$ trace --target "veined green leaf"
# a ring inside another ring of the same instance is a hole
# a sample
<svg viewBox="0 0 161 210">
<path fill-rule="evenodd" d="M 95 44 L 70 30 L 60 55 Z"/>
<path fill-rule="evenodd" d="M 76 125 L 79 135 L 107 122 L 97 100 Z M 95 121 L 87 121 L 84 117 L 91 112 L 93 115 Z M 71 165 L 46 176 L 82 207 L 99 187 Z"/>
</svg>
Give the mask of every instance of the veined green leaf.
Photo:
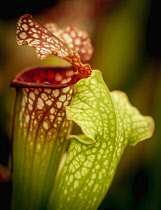
<svg viewBox="0 0 161 210">
<path fill-rule="evenodd" d="M 124 122 L 124 129 L 128 134 L 128 144 L 132 146 L 136 145 L 139 142 L 146 139 L 151 137 L 153 133 L 154 129 L 154 122 L 151 116 L 145 116 L 141 115 L 137 108 L 133 107 L 130 103 L 125 93 L 120 91 L 112 91 L 111 94 L 112 97 L 114 102 L 119 110 L 120 114 L 121 121 Z"/>
<path fill-rule="evenodd" d="M 74 138 L 70 145 L 66 162 L 63 169 L 53 200 L 51 200 L 49 209 L 61 209 L 65 210 L 70 209 L 70 210 L 79 209 L 97 209 L 107 192 L 114 176 L 116 168 L 126 145 L 134 145 L 139 141 L 148 138 L 152 135 L 154 124 L 152 118 L 142 116 L 137 110 L 137 109 L 131 106 L 125 94 L 121 92 L 117 91 L 110 92 L 105 84 L 99 71 L 93 71 L 92 75 L 90 78 L 79 81 L 76 86 L 76 94 L 69 107 L 67 107 L 67 118 L 76 122 L 81 128 L 84 134 L 83 139 L 84 142 L 78 141 Z M 94 143 L 89 145 L 86 143 L 90 139 L 97 141 Z"/>
<path fill-rule="evenodd" d="M 88 144 L 86 145 L 91 144 L 92 144 L 96 142 L 95 139 L 89 138 L 88 139 L 85 135 L 81 134 L 78 134 L 80 135 L 69 135 L 69 137 L 67 138 L 71 139 L 75 139 L 84 144 Z"/>
</svg>

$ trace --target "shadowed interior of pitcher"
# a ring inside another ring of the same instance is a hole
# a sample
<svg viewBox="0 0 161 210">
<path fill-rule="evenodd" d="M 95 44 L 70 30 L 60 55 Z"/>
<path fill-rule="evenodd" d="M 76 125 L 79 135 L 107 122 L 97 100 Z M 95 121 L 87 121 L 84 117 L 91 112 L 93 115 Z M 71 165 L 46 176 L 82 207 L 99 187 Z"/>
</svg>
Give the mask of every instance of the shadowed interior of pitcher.
<svg viewBox="0 0 161 210">
<path fill-rule="evenodd" d="M 26 69 L 22 71 L 13 79 L 11 83 L 11 87 L 30 87 L 30 88 L 34 87 L 58 89 L 62 88 L 75 84 L 80 78 L 74 71 L 71 66 L 69 67 L 60 67 L 43 66 L 39 67 L 35 67 Z"/>
</svg>

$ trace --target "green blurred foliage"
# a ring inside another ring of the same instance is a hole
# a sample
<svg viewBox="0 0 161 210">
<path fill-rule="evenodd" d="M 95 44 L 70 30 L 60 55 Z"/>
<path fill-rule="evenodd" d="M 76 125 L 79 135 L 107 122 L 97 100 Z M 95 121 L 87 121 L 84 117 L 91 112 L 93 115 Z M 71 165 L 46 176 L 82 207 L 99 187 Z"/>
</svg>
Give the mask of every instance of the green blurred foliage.
<svg viewBox="0 0 161 210">
<path fill-rule="evenodd" d="M 160 5 L 158 0 L 100 0 L 80 0 L 78 1 L 70 0 L 68 1 L 62 1 L 57 5 L 33 14 L 35 19 L 45 22 L 53 20 L 61 25 L 66 24 L 75 24 L 79 27 L 88 31 L 91 35 L 93 44 L 95 49 L 91 64 L 92 68 L 101 70 L 105 81 L 110 90 L 118 89 L 126 92 L 132 104 L 138 108 L 143 115 L 150 115 L 154 118 L 156 126 L 154 136 L 150 139 L 140 143 L 134 147 L 128 147 L 125 151 L 116 173 L 113 183 L 110 190 L 99 209 L 119 210 L 144 209 L 149 210 L 153 209 L 157 210 L 161 209 L 161 201 L 160 197 L 161 189 L 161 169 L 160 165 L 161 135 L 161 129 L 158 128 L 161 123 L 161 67 L 160 52 L 150 54 L 147 47 L 147 34 L 148 23 L 151 16 L 151 11 L 153 9 L 153 2 L 158 3 L 157 13 Z M 12 112 L 14 101 L 15 91 L 9 87 L 10 81 L 17 72 L 26 67 L 33 65 L 43 64 L 58 65 L 61 61 L 55 58 L 49 57 L 46 62 L 41 62 L 36 58 L 34 50 L 25 46 L 17 46 L 15 40 L 15 32 L 17 17 L 19 13 L 13 15 L 13 17 L 8 19 L 0 18 L 0 114 L 0 163 L 6 165 L 8 160 L 9 142 L 11 138 Z M 0 194 L 5 195 L 4 191 L 4 187 L 0 187 Z M 150 47 L 156 49 L 152 42 L 149 38 L 148 42 L 151 42 Z M 157 39 L 155 44 L 160 46 L 161 40 Z M 151 25 L 154 26 L 159 19 L 155 22 L 152 18 Z M 152 26 L 149 30 L 157 34 Z M 29 9 L 23 13 L 30 13 Z M 62 7 L 62 13 L 59 11 Z"/>
</svg>

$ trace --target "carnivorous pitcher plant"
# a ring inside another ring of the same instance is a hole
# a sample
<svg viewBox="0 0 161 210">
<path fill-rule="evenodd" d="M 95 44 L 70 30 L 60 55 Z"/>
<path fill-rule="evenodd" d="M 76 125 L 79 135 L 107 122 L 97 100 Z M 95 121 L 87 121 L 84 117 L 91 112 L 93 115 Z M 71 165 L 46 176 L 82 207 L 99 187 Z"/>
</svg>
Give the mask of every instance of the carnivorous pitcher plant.
<svg viewBox="0 0 161 210">
<path fill-rule="evenodd" d="M 93 51 L 89 35 L 73 26 L 68 26 L 63 29 L 59 29 L 56 24 L 50 23 L 43 25 L 32 18 L 32 16 L 27 14 L 20 17 L 17 24 L 16 36 L 18 45 L 26 44 L 35 48 L 38 58 L 43 59 L 50 55 L 54 55 L 67 61 L 70 65 L 66 67 L 39 66 L 28 68 L 20 72 L 11 82 L 11 86 L 16 88 L 16 96 L 13 120 L 13 139 L 12 162 L 13 178 L 12 209 L 15 210 L 19 209 L 23 210 L 31 209 L 35 210 L 44 209 L 52 210 L 59 209 L 83 209 L 97 209 L 105 196 L 113 179 L 118 163 L 126 146 L 129 145 L 134 145 L 140 141 L 151 137 L 154 129 L 154 123 L 151 117 L 141 115 L 137 109 L 131 105 L 125 93 L 118 91 L 114 91 L 110 92 L 104 82 L 100 71 L 91 69 L 90 65 L 85 63 L 91 58 Z M 78 123 L 83 133 L 79 135 L 72 135 L 72 122 Z"/>
</svg>

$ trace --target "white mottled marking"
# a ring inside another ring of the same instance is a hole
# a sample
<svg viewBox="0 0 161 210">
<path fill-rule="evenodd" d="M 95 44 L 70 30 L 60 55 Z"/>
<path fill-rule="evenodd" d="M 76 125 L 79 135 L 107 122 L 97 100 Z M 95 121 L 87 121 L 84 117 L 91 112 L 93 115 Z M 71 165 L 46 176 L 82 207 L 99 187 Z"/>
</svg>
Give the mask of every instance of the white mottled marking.
<svg viewBox="0 0 161 210">
<path fill-rule="evenodd" d="M 31 93 L 30 91 L 29 96 L 32 100 L 35 100 L 35 94 L 32 92 Z"/>
<path fill-rule="evenodd" d="M 28 104 L 28 108 L 31 112 L 33 109 L 32 105 Z"/>
<path fill-rule="evenodd" d="M 74 39 L 76 36 L 76 35 L 75 31 L 71 31 L 71 35 Z"/>
<path fill-rule="evenodd" d="M 81 45 L 81 39 L 80 38 L 76 38 L 74 41 L 75 44 L 77 45 Z"/>
<path fill-rule="evenodd" d="M 37 107 L 38 109 L 42 109 L 44 107 L 44 103 L 42 99 L 40 98 L 38 98 Z"/>
<path fill-rule="evenodd" d="M 26 31 L 28 30 L 28 25 L 26 24 L 22 24 L 22 28 Z"/>
<path fill-rule="evenodd" d="M 51 106 L 52 105 L 52 101 L 51 100 L 47 100 L 45 103 L 49 106 Z"/>
<path fill-rule="evenodd" d="M 60 109 L 62 106 L 62 102 L 57 102 L 56 104 L 58 109 Z"/>
<path fill-rule="evenodd" d="M 51 114 L 54 114 L 55 110 L 54 108 L 51 108 L 50 111 Z"/>
<path fill-rule="evenodd" d="M 44 129 L 48 130 L 47 129 L 49 128 L 47 122 L 44 122 L 43 125 Z"/>
<path fill-rule="evenodd" d="M 21 32 L 19 35 L 19 36 L 21 39 L 25 39 L 27 36 L 25 32 Z"/>
<path fill-rule="evenodd" d="M 31 28 L 31 31 L 35 33 L 38 31 L 34 28 Z"/>
<path fill-rule="evenodd" d="M 66 99 L 66 95 L 62 95 L 59 97 L 59 101 L 64 102 Z"/>
<path fill-rule="evenodd" d="M 46 93 L 42 93 L 41 96 L 42 99 L 46 101 L 48 98 Z"/>
<path fill-rule="evenodd" d="M 55 77 L 56 82 L 57 81 L 61 81 L 62 79 L 62 78 L 61 74 L 57 73 Z"/>
<path fill-rule="evenodd" d="M 55 90 L 52 91 L 52 92 L 54 96 L 54 97 L 58 97 L 60 93 L 61 92 L 57 89 Z"/>
<path fill-rule="evenodd" d="M 69 91 L 70 87 L 65 87 L 67 88 L 63 88 L 63 92 L 66 93 Z"/>
<path fill-rule="evenodd" d="M 35 38 L 39 38 L 38 34 L 34 33 L 33 36 Z"/>
</svg>

